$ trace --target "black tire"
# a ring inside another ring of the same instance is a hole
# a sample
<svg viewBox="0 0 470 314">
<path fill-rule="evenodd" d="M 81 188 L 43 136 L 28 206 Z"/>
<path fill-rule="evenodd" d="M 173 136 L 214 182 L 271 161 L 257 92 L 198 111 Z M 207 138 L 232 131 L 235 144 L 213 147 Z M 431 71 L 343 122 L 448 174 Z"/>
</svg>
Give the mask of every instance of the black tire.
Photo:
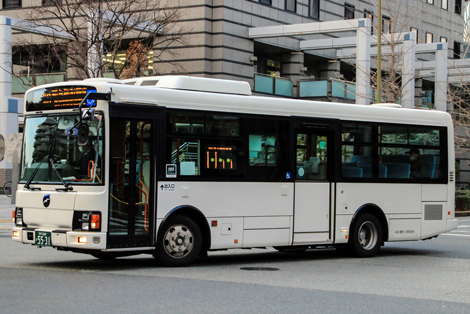
<svg viewBox="0 0 470 314">
<path fill-rule="evenodd" d="M 7 197 L 11 197 L 12 189 L 12 181 L 9 181 L 5 183 L 3 187 L 3 191 L 4 193 Z"/>
<path fill-rule="evenodd" d="M 157 246 L 155 250 L 154 257 L 167 266 L 180 267 L 186 266 L 190 264 L 199 256 L 202 246 L 202 234 L 198 225 L 191 219 L 185 216 L 181 216 L 177 215 L 169 218 L 161 228 L 157 242 Z"/>
<path fill-rule="evenodd" d="M 348 244 L 348 248 L 351 254 L 358 257 L 372 257 L 377 255 L 383 242 L 383 229 L 380 222 L 377 217 L 369 213 L 365 213 L 357 217 L 354 222 L 350 234 L 350 238 Z"/>
</svg>

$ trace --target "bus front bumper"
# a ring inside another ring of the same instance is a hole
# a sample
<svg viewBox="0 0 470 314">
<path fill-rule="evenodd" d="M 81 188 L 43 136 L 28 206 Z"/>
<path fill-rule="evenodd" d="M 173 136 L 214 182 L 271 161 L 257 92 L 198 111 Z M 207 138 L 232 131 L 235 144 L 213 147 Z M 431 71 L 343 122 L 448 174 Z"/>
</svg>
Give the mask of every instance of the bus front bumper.
<svg viewBox="0 0 470 314">
<path fill-rule="evenodd" d="M 77 231 L 55 230 L 27 228 L 15 227 L 12 230 L 12 237 L 13 241 L 23 243 L 35 245 L 42 247 L 47 247 L 45 246 L 79 249 L 102 250 L 106 249 L 106 233 L 102 232 L 81 232 Z M 50 241 L 46 240 L 40 246 L 36 241 L 36 237 L 39 233 L 46 238 L 50 236 Z"/>
</svg>

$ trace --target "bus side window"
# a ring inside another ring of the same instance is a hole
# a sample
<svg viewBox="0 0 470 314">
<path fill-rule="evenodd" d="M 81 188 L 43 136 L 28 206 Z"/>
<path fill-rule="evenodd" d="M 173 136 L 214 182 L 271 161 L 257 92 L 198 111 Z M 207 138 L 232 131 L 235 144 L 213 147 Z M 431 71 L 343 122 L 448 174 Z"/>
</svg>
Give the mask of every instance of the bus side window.
<svg viewBox="0 0 470 314">
<path fill-rule="evenodd" d="M 321 135 L 315 134 L 297 133 L 296 152 L 296 179 L 301 180 L 322 180 L 327 179 L 327 137 Z"/>
<path fill-rule="evenodd" d="M 276 144 L 277 138 L 273 135 L 249 135 L 249 166 L 276 166 Z"/>
</svg>

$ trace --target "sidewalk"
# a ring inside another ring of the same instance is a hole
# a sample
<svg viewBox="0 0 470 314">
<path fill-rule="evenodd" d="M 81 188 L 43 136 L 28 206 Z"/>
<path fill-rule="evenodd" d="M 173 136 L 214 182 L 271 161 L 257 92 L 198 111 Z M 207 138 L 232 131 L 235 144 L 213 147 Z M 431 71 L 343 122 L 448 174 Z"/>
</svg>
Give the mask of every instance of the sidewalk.
<svg viewBox="0 0 470 314">
<path fill-rule="evenodd" d="M 11 198 L 8 197 L 2 194 L 0 196 L 0 231 L 9 230 L 15 225 L 12 221 L 12 212 L 15 208 L 15 204 L 11 204 Z"/>
</svg>

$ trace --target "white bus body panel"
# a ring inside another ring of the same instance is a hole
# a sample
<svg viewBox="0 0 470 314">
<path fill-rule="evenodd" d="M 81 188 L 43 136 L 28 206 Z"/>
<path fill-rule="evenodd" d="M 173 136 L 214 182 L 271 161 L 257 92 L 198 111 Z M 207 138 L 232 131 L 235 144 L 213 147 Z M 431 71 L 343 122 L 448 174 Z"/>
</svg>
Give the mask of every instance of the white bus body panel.
<svg viewBox="0 0 470 314">
<path fill-rule="evenodd" d="M 210 221 L 217 220 L 218 228 L 210 227 L 212 239 L 211 249 L 236 247 L 271 246 L 279 246 L 291 244 L 291 219 L 293 215 L 294 189 L 294 183 L 230 182 L 158 182 L 157 214 L 158 224 L 173 209 L 187 205 L 195 207 L 203 213 L 211 227 Z M 230 225 L 230 234 L 221 234 L 223 232 L 227 233 Z M 233 242 L 238 239 L 238 243 Z"/>
<path fill-rule="evenodd" d="M 23 221 L 30 228 L 36 228 L 36 231 L 46 231 L 51 232 L 51 241 L 53 247 L 65 247 L 87 249 L 106 249 L 106 235 L 108 216 L 107 191 L 103 186 L 98 191 L 96 187 L 88 186 L 81 186 L 75 185 L 73 191 L 64 192 L 62 191 L 54 191 L 56 187 L 63 187 L 56 185 L 33 185 L 42 189 L 34 191 L 23 189 L 17 190 L 17 201 L 16 206 L 23 208 Z M 74 211 L 92 211 L 101 212 L 101 232 L 72 232 L 72 225 Z M 15 241 L 32 244 L 35 244 L 35 240 L 28 240 L 27 234 L 31 230 L 23 230 L 15 227 L 20 233 L 20 238 L 15 238 Z M 46 195 L 49 195 L 50 203 L 48 207 L 43 206 L 43 200 Z M 78 243 L 78 236 L 87 237 L 87 243 Z"/>
<path fill-rule="evenodd" d="M 78 192 L 58 192 L 54 190 L 46 190 L 46 186 L 39 186 L 43 190 L 39 191 L 21 190 L 17 191 L 17 201 L 16 206 L 24 208 L 23 215 L 23 221 L 31 228 L 64 229 L 71 230 L 76 197 Z M 48 207 L 43 206 L 43 200 L 46 195 L 49 195 L 50 203 Z"/>
<path fill-rule="evenodd" d="M 336 211 L 337 215 L 336 226 L 336 243 L 347 243 L 345 230 L 349 229 L 354 213 L 368 203 L 375 205 L 383 211 L 387 219 L 389 232 L 388 237 L 389 241 L 399 241 L 425 239 L 450 230 L 449 228 L 455 225 L 453 217 L 448 215 L 448 211 L 454 212 L 448 209 L 447 191 L 448 187 L 444 185 L 410 184 L 387 184 L 337 183 L 337 196 Z M 400 196 L 391 198 L 391 194 Z"/>
<path fill-rule="evenodd" d="M 310 183 L 304 182 L 297 182 L 295 185 L 295 205 L 294 228 L 294 244 L 311 244 L 317 242 L 327 242 L 329 239 L 330 213 L 330 182 L 314 182 Z"/>
</svg>

